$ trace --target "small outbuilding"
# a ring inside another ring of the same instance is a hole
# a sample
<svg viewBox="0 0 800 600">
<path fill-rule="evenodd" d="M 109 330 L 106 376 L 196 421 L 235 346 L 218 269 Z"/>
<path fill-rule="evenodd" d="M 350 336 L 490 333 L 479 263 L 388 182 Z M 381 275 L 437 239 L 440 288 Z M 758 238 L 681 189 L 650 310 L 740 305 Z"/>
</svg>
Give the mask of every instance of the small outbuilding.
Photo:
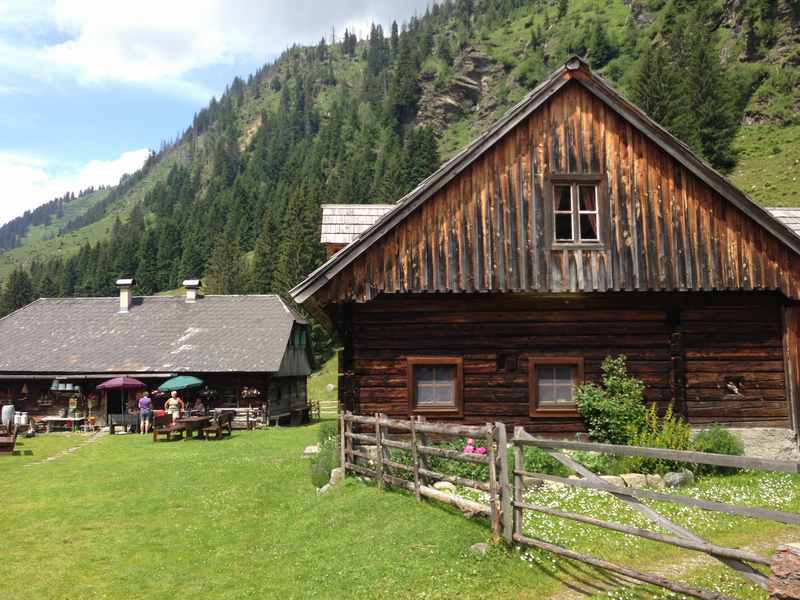
<svg viewBox="0 0 800 600">
<path fill-rule="evenodd" d="M 205 387 L 193 393 L 201 394 L 207 407 L 268 407 L 272 415 L 281 414 L 298 421 L 308 414 L 306 380 L 313 367 L 307 322 L 276 295 L 199 295 L 200 280 L 185 280 L 186 294 L 180 297 L 157 296 L 133 297 L 133 279 L 118 279 L 119 297 L 94 298 L 41 298 L 0 320 L 0 404 L 13 404 L 18 411 L 34 416 L 94 416 L 102 426 L 108 415 L 125 413 L 134 403 L 133 393 L 98 393 L 95 389 L 102 381 L 119 376 L 135 377 L 154 389 L 167 379 L 189 373 L 203 380 Z"/>
</svg>

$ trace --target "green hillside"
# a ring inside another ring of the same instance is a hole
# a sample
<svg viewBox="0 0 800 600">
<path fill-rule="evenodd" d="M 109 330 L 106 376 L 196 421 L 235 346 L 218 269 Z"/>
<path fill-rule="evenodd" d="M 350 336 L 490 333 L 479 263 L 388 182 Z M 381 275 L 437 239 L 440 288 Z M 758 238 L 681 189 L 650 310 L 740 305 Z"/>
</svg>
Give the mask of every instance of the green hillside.
<svg viewBox="0 0 800 600">
<path fill-rule="evenodd" d="M 796 171 L 800 154 L 800 5 L 794 0 L 458 0 L 435 5 L 423 15 L 385 29 L 374 25 L 365 40 L 350 34 L 309 47 L 293 47 L 246 79 L 235 78 L 223 95 L 198 113 L 177 141 L 156 155 L 124 185 L 70 201 L 59 219 L 31 228 L 15 239 L 22 245 L 0 255 L 0 279 L 16 271 L 14 290 L 5 290 L 0 309 L 7 310 L 38 295 L 93 295 L 114 293 L 113 279 L 136 275 L 141 294 L 176 289 L 185 276 L 203 276 L 211 293 L 284 292 L 325 258 L 317 239 L 321 202 L 393 202 L 472 139 L 574 53 L 585 57 L 595 69 L 759 201 L 767 205 L 800 205 Z M 314 342 L 324 346 L 324 336 L 317 331 Z"/>
</svg>

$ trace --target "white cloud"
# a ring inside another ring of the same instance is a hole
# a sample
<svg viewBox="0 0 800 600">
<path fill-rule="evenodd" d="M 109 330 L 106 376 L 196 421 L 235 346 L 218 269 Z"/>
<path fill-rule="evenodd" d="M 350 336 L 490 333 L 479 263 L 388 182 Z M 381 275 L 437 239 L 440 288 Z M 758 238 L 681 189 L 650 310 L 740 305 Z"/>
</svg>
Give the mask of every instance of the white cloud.
<svg viewBox="0 0 800 600">
<path fill-rule="evenodd" d="M 388 23 L 394 18 L 401 20 L 424 10 L 431 0 L 409 0 L 399 3 L 388 0 L 354 0 L 331 2 L 312 0 L 144 0 L 123 3 L 104 0 L 40 0 L 35 11 L 27 8 L 28 0 L 15 0 L 6 11 L 0 10 L 0 67 L 43 77 L 66 76 L 82 83 L 123 82 L 170 88 L 178 93 L 199 94 L 198 83 L 192 81 L 192 73 L 215 65 L 230 64 L 238 60 L 263 61 L 295 43 L 314 43 L 323 35 L 329 37 L 332 25 L 340 38 L 346 26 L 362 31 L 369 22 Z M 48 32 L 44 35 L 32 36 L 31 31 Z"/>
<path fill-rule="evenodd" d="M 115 185 L 123 174 L 136 172 L 142 165 L 150 152 L 146 149 L 126 151 L 113 160 L 93 160 L 75 169 L 57 172 L 44 159 L 21 152 L 0 152 L 0 179 L 3 183 L 2 197 L 0 195 L 0 223 L 4 223 L 21 214 L 26 210 L 34 208 L 67 192 L 77 192 L 92 186 Z"/>
</svg>

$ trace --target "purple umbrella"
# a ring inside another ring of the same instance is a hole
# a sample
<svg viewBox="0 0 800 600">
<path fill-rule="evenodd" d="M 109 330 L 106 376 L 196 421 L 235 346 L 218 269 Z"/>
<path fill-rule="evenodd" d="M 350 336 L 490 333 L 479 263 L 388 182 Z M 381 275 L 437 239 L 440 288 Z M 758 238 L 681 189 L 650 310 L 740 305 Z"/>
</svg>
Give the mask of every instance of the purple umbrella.
<svg viewBox="0 0 800 600">
<path fill-rule="evenodd" d="M 140 389 L 147 388 L 146 384 L 134 378 L 123 376 L 124 377 L 119 377 L 108 380 L 100 384 L 95 388 L 98 390 L 108 390 L 117 389 L 121 390 Z"/>
<path fill-rule="evenodd" d="M 121 391 L 135 389 L 143 389 L 147 387 L 147 385 L 140 381 L 134 378 L 123 376 L 105 381 L 96 387 L 97 390 L 108 392 L 108 390 L 119 390 Z M 127 429 L 127 414 L 123 411 L 123 426 Z"/>
</svg>

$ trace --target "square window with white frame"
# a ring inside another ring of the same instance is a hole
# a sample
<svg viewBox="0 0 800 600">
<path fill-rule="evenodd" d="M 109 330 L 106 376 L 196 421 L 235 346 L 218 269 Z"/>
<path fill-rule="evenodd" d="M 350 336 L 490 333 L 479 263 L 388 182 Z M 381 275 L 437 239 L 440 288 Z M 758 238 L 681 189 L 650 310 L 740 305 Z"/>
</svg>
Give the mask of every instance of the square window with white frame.
<svg viewBox="0 0 800 600">
<path fill-rule="evenodd" d="M 411 413 L 437 413 L 460 414 L 461 408 L 462 362 L 461 358 L 447 357 L 409 357 L 408 362 L 408 380 L 409 408 Z"/>
<path fill-rule="evenodd" d="M 577 407 L 575 399 L 575 389 L 583 380 L 583 359 L 574 357 L 563 358 L 533 358 L 530 362 L 530 416 L 568 416 L 577 415 Z"/>
<path fill-rule="evenodd" d="M 565 182 L 553 183 L 553 239 L 556 244 L 599 244 L 601 240 L 600 231 L 600 217 L 598 193 L 598 185 L 593 182 Z"/>
</svg>

